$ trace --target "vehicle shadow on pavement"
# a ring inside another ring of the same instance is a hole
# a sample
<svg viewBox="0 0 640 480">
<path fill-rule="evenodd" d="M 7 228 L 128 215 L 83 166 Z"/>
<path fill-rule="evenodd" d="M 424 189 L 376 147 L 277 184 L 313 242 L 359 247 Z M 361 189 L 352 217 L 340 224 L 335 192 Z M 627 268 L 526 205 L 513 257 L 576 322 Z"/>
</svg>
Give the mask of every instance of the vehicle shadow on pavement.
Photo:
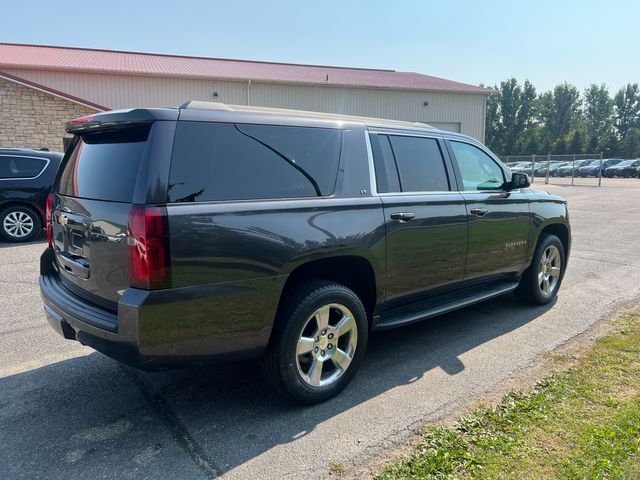
<svg viewBox="0 0 640 480">
<path fill-rule="evenodd" d="M 0 249 L 5 248 L 11 247 L 26 246 L 40 244 L 43 246 L 43 251 L 46 246 L 46 238 L 43 239 L 41 234 L 35 239 L 28 242 L 19 242 L 17 243 L 13 242 L 9 242 L 1 238 L 0 239 Z"/>
<path fill-rule="evenodd" d="M 140 372 L 121 365 L 97 353 L 64 361 L 0 379 L 0 478 L 209 478 L 239 466 L 271 449 L 294 442 L 301 442 L 320 425 L 393 389 L 413 382 L 435 369 L 441 368 L 439 375 L 455 376 L 466 368 L 460 358 L 462 354 L 527 324 L 553 306 L 526 307 L 511 295 L 450 314 L 398 329 L 376 333 L 370 337 L 367 357 L 356 378 L 341 395 L 323 404 L 311 407 L 300 407 L 275 394 L 262 378 L 254 361 L 215 367 L 153 373 Z M 286 459 L 294 468 L 304 468 L 304 458 Z M 434 389 L 433 397 L 455 396 Z M 339 441 L 339 431 L 326 441 Z M 491 363 L 481 368 L 492 369 Z M 510 362 L 506 354 L 502 361 Z"/>
</svg>

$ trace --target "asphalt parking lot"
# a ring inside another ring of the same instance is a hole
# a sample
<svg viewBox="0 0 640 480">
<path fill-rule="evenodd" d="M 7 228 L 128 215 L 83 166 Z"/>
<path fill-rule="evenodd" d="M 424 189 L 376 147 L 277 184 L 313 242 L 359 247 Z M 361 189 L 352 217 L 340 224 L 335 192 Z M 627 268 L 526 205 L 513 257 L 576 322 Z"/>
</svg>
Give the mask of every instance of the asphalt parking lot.
<svg viewBox="0 0 640 480">
<path fill-rule="evenodd" d="M 567 274 L 556 303 L 542 308 L 524 307 L 511 295 L 412 326 L 376 334 L 371 339 L 367 358 L 355 381 L 338 398 L 316 407 L 296 407 L 273 395 L 252 363 L 150 374 L 134 371 L 74 342 L 64 340 L 47 327 L 37 288 L 38 262 L 44 242 L 18 246 L 0 243 L 0 479 L 175 478 L 325 478 L 331 462 L 362 464 L 404 438 L 419 424 L 448 414 L 577 335 L 621 307 L 640 302 L 640 182 L 636 179 L 605 180 L 602 188 L 534 184 L 568 197 L 574 242 Z"/>
</svg>

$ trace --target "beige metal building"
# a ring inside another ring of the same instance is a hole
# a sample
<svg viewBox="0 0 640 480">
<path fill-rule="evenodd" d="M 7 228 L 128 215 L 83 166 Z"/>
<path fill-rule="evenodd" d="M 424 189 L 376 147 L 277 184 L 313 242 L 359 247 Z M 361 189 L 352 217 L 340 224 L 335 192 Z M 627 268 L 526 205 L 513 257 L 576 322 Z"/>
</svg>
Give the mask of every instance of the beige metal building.
<svg viewBox="0 0 640 480">
<path fill-rule="evenodd" d="M 484 88 L 416 73 L 381 70 L 247 61 L 31 45 L 0 44 L 0 147 L 45 147 L 62 150 L 64 121 L 94 111 L 141 106 L 177 106 L 189 100 L 217 101 L 232 104 L 275 107 L 425 122 L 442 129 L 457 131 L 484 140 L 486 97 L 492 91 Z"/>
</svg>

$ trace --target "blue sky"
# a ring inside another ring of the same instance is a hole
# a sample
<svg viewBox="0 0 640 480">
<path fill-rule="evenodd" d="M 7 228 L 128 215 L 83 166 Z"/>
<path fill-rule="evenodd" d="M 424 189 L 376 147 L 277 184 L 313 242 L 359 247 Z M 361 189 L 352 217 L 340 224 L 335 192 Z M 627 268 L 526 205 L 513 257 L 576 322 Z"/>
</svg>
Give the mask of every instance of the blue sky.
<svg viewBox="0 0 640 480">
<path fill-rule="evenodd" d="M 233 58 L 393 69 L 418 72 L 475 84 L 493 84 L 511 76 L 532 81 L 539 90 L 546 90 L 563 81 L 569 81 L 582 89 L 591 83 L 606 83 L 613 92 L 628 82 L 640 82 L 640 0 L 564 0 L 527 2 L 511 1 L 379 1 L 267 1 L 245 0 L 218 1 L 112 0 L 101 2 L 22 1 L 5 2 L 2 6 L 0 42 L 46 44 Z"/>
</svg>

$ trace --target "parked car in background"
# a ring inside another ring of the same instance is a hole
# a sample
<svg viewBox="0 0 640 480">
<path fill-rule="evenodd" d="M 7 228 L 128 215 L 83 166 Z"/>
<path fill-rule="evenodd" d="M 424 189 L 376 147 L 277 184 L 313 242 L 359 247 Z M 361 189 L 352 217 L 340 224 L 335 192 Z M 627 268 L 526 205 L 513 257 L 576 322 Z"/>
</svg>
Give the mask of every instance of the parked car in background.
<svg viewBox="0 0 640 480">
<path fill-rule="evenodd" d="M 549 176 L 557 177 L 558 169 L 570 163 L 571 162 L 561 161 L 563 162 L 558 162 L 554 165 L 550 166 L 549 171 Z"/>
<path fill-rule="evenodd" d="M 28 149 L 0 148 L 0 236 L 5 240 L 12 242 L 25 242 L 33 239 L 43 232 L 47 196 L 63 155 L 60 153 Z"/>
<path fill-rule="evenodd" d="M 601 176 L 605 169 L 609 167 L 617 164 L 623 161 L 623 159 L 609 159 L 595 160 L 590 163 L 580 167 L 579 170 L 579 176 L 584 177 L 592 176 L 597 177 Z"/>
<path fill-rule="evenodd" d="M 545 177 L 547 174 L 547 168 L 549 171 L 549 176 L 553 176 L 555 172 L 564 162 L 555 161 L 551 162 L 547 165 L 546 161 L 539 164 L 537 162 L 535 172 L 535 176 L 540 176 Z"/>
<path fill-rule="evenodd" d="M 350 382 L 364 358 L 369 332 L 409 324 L 510 292 L 535 305 L 554 301 L 566 268 L 571 242 L 566 200 L 531 188 L 527 176 L 512 172 L 485 146 L 468 136 L 397 121 L 196 102 L 178 108 L 136 109 L 100 113 L 71 122 L 66 130 L 74 135 L 49 198 L 47 218 L 49 243 L 41 258 L 40 287 L 49 324 L 64 338 L 77 341 L 136 367 L 151 369 L 261 356 L 264 374 L 273 386 L 303 403 L 319 403 L 337 394 Z"/>
<path fill-rule="evenodd" d="M 574 163 L 573 161 L 565 162 L 565 165 L 560 166 L 555 172 L 556 176 L 560 177 L 573 176 L 578 176 L 578 171 L 580 167 L 585 165 L 594 161 L 596 159 L 584 159 L 582 160 L 576 160 Z"/>
<path fill-rule="evenodd" d="M 520 167 L 521 167 L 527 163 L 525 162 L 514 162 L 507 164 L 507 165 L 513 173 L 514 172 L 518 172 Z"/>
<path fill-rule="evenodd" d="M 533 175 L 533 162 L 523 162 L 513 169 L 512 167 L 512 172 L 520 173 L 524 173 L 530 176 L 531 178 Z"/>
<path fill-rule="evenodd" d="M 640 159 L 632 159 L 630 160 L 625 160 L 615 165 L 607 167 L 603 172 L 603 176 L 611 178 L 618 176 L 627 178 L 636 176 L 637 168 L 640 167 Z"/>
</svg>

